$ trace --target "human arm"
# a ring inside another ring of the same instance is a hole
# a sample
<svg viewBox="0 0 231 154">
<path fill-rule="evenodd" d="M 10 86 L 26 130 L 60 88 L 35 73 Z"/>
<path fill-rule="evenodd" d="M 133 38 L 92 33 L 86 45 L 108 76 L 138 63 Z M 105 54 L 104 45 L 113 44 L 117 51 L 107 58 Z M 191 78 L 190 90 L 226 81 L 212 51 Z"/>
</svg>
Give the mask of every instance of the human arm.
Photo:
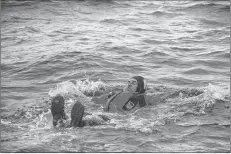
<svg viewBox="0 0 231 154">
<path fill-rule="evenodd" d="M 110 97 L 119 92 L 122 90 L 120 87 L 112 87 L 110 88 L 109 88 L 103 91 L 101 91 L 100 95 L 95 95 L 91 97 L 93 98 L 90 100 L 96 104 L 102 104 L 107 101 Z"/>
<path fill-rule="evenodd" d="M 145 95 L 145 100 L 148 106 L 149 105 L 156 105 L 156 104 L 164 102 L 164 100 L 162 97 L 161 99 L 161 95 L 157 95 L 156 93 L 156 95 L 152 93 L 149 93 Z"/>
<path fill-rule="evenodd" d="M 92 97 L 92 100 L 90 100 L 96 104 L 102 104 L 108 100 L 109 98 L 115 94 L 115 92 L 110 92 L 110 93 L 102 95 L 97 97 L 98 96 Z"/>
<path fill-rule="evenodd" d="M 93 96 L 91 100 L 93 102 L 96 104 L 103 104 L 105 101 L 108 95 L 109 94 L 103 94 L 105 95 L 97 96 Z"/>
</svg>

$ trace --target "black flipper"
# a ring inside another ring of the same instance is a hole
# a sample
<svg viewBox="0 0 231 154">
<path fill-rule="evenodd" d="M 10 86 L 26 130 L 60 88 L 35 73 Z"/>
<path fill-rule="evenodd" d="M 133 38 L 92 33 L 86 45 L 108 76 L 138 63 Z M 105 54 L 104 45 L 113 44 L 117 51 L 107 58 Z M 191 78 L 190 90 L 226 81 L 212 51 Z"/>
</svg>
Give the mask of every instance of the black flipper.
<svg viewBox="0 0 231 154">
<path fill-rule="evenodd" d="M 51 111 L 53 119 L 53 125 L 55 126 L 57 125 L 59 121 L 63 121 L 61 120 L 66 118 L 64 111 L 64 98 L 60 95 L 58 95 L 56 96 L 52 99 L 51 107 Z"/>
<path fill-rule="evenodd" d="M 84 106 L 78 101 L 77 101 L 72 108 L 71 113 L 71 126 L 76 127 L 82 127 L 83 125 L 82 120 L 84 112 Z"/>
</svg>

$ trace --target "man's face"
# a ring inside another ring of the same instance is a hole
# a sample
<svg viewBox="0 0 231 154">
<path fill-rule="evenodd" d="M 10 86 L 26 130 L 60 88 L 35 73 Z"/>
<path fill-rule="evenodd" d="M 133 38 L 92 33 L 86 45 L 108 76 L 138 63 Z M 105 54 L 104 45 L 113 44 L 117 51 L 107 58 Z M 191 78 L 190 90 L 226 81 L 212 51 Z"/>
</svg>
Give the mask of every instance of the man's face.
<svg viewBox="0 0 231 154">
<path fill-rule="evenodd" d="M 132 78 L 128 80 L 127 91 L 137 92 L 136 91 L 136 90 L 138 86 L 137 80 L 133 78 Z"/>
</svg>

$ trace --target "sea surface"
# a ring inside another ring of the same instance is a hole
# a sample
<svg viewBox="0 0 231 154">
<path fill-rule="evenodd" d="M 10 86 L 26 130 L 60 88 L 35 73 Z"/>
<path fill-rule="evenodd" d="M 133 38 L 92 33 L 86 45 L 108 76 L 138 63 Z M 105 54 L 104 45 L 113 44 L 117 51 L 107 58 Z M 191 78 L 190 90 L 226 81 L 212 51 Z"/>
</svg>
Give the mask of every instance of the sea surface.
<svg viewBox="0 0 231 154">
<path fill-rule="evenodd" d="M 18 1 L 12 0 L 2 0 L 1 5 L 1 152 L 212 152 L 230 152 L 230 1 L 178 1 L 164 0 L 160 1 L 148 0 L 43 0 Z M 96 92 L 112 87 L 122 87 L 126 85 L 128 79 L 136 75 L 143 76 L 147 81 L 149 94 L 153 96 L 157 95 L 166 98 L 165 102 L 142 108 L 125 115 L 114 113 L 104 113 L 101 105 L 94 104 L 90 99 Z M 65 97 L 66 103 L 72 104 L 76 99 L 80 99 L 85 107 L 85 110 L 93 114 L 105 114 L 112 119 L 102 125 L 73 128 L 57 129 L 53 128 L 49 107 L 51 98 L 57 94 L 61 94 Z"/>
</svg>

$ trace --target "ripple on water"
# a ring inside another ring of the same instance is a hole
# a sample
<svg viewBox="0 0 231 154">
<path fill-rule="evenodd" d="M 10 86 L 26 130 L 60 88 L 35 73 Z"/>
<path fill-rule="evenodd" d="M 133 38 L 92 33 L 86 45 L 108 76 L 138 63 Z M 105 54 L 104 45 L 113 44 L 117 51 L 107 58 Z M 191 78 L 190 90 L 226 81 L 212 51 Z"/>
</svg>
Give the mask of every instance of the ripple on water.
<svg viewBox="0 0 231 154">
<path fill-rule="evenodd" d="M 1 117 L 5 123 L 1 121 L 3 150 L 7 152 L 220 152 L 228 152 L 230 148 L 229 135 L 230 129 L 229 116 L 230 91 L 227 87 L 229 75 L 229 36 L 230 28 L 228 14 L 230 10 L 230 4 L 223 4 L 223 2 L 214 2 L 191 1 L 187 2 L 169 1 L 113 1 L 109 2 L 101 1 L 45 1 L 3 1 L 2 38 L 2 85 L 4 105 L 1 105 Z M 43 113 L 49 111 L 49 101 L 41 101 L 36 98 L 44 97 L 49 98 L 60 93 L 64 95 L 66 99 L 77 99 L 76 95 L 83 100 L 84 104 L 88 110 L 95 114 L 101 111 L 102 105 L 92 105 L 91 97 L 98 90 L 103 90 L 109 87 L 118 85 L 122 88 L 129 77 L 135 74 L 143 75 L 147 78 L 150 95 L 157 96 L 155 102 L 164 99 L 164 103 L 157 104 L 152 107 L 144 108 L 125 116 L 114 114 L 107 114 L 112 120 L 104 125 L 80 128 L 60 129 L 56 130 L 52 126 L 52 116 Z M 96 81 L 77 80 L 89 77 L 97 77 Z M 105 78 L 108 82 L 99 81 L 98 78 Z M 209 82 L 222 86 L 211 85 L 207 86 Z M 36 109 L 35 104 L 44 107 Z M 194 87 L 194 90 L 189 90 L 188 87 Z M 70 78 L 77 82 L 69 82 Z M 156 82 L 163 85 L 157 87 Z M 17 110 L 19 106 L 22 110 Z"/>
</svg>

